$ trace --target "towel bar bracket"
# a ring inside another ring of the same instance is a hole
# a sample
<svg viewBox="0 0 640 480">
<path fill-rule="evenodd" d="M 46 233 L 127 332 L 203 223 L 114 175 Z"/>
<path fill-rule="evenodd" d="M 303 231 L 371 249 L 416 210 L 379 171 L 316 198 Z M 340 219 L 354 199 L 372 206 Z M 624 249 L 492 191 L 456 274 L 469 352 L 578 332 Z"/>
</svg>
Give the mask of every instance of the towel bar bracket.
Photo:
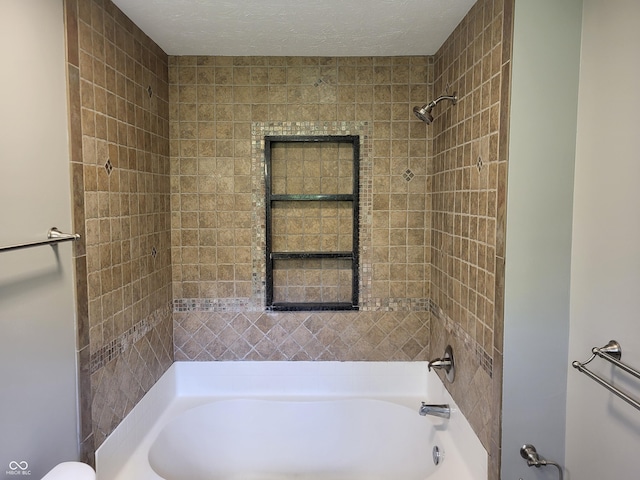
<svg viewBox="0 0 640 480">
<path fill-rule="evenodd" d="M 599 348 L 595 346 L 592 350 L 592 354 L 593 353 L 597 355 L 601 354 L 606 354 L 614 358 L 619 361 L 622 356 L 622 350 L 620 345 L 616 340 L 611 340 L 604 346 Z"/>
<path fill-rule="evenodd" d="M 587 361 L 582 363 L 577 361 L 572 361 L 572 366 L 580 372 L 584 374 L 635 408 L 640 410 L 640 402 L 639 402 L 617 388 L 608 381 L 597 375 L 585 367 L 597 356 L 604 359 L 628 373 L 636 378 L 640 379 L 640 372 L 621 361 L 622 355 L 622 350 L 620 344 L 612 339 L 609 343 L 602 347 L 596 347 L 592 348 L 592 356 Z"/>
<path fill-rule="evenodd" d="M 62 241 L 77 240 L 80 238 L 80 234 L 69 234 L 61 232 L 58 228 L 53 227 L 48 230 L 47 235 L 48 240 L 57 240 Z"/>
<path fill-rule="evenodd" d="M 0 252 L 5 251 L 9 251 L 44 245 L 52 245 L 63 242 L 70 241 L 75 241 L 82 237 L 78 234 L 70 234 L 62 232 L 55 227 L 51 227 L 47 233 L 47 238 L 44 240 L 26 243 L 24 243 L 0 247 Z"/>
</svg>

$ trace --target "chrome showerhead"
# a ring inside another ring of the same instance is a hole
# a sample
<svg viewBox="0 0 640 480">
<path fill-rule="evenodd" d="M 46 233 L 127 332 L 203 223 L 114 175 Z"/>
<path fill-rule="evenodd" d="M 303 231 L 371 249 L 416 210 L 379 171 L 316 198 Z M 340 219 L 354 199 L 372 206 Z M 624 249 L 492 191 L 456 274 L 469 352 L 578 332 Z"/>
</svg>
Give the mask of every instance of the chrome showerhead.
<svg viewBox="0 0 640 480">
<path fill-rule="evenodd" d="M 422 107 L 414 106 L 413 111 L 416 117 L 427 124 L 431 124 L 433 120 L 433 117 L 430 112 L 433 107 L 433 104 L 426 104 Z"/>
<path fill-rule="evenodd" d="M 451 101 L 454 106 L 457 102 L 457 97 L 455 92 L 452 96 L 441 96 L 437 98 L 437 99 L 426 104 L 421 107 L 416 106 L 412 109 L 416 117 L 427 124 L 431 124 L 434 118 L 431 112 L 434 107 L 442 100 L 447 100 Z"/>
</svg>

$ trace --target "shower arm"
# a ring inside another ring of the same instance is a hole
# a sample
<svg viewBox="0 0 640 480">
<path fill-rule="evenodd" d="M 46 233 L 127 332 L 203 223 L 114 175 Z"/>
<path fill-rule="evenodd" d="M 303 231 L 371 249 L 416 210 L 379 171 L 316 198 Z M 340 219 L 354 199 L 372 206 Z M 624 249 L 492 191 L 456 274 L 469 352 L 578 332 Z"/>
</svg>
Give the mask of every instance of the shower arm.
<svg viewBox="0 0 640 480">
<path fill-rule="evenodd" d="M 457 102 L 457 97 L 454 93 L 454 95 L 444 95 L 439 97 L 432 101 L 428 104 L 427 108 L 432 108 L 436 106 L 440 101 L 445 100 L 450 100 L 454 106 Z"/>
<path fill-rule="evenodd" d="M 432 109 L 442 100 L 450 100 L 455 106 L 458 98 L 456 93 L 454 91 L 453 95 L 443 95 L 422 106 L 423 107 L 415 106 L 413 109 L 414 114 L 422 121 L 428 124 L 431 124 L 433 120 L 433 116 L 431 113 Z"/>
</svg>

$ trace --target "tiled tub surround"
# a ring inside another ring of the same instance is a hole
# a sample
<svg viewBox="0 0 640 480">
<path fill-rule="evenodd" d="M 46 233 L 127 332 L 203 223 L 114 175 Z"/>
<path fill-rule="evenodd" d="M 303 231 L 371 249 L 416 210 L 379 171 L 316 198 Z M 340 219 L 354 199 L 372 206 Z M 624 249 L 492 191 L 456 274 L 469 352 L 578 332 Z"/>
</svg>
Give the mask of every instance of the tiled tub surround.
<svg viewBox="0 0 640 480">
<path fill-rule="evenodd" d="M 460 377 L 448 387 L 490 454 L 489 479 L 499 479 L 503 323 L 505 202 L 508 153 L 509 98 L 513 0 L 479 0 L 472 8 L 434 57 L 434 93 L 458 91 L 460 99 L 455 107 L 440 110 L 431 127 L 432 140 L 430 165 L 431 245 L 431 335 L 430 350 L 435 353 L 442 352 L 447 344 L 452 344 L 460 365 Z"/>
<path fill-rule="evenodd" d="M 92 463 L 93 451 L 173 362 L 171 295 L 168 68 L 166 54 L 108 0 L 65 0 L 69 97 L 71 161 L 74 229 L 83 235 L 75 248 L 81 408 L 81 437 L 83 458 Z"/>
<path fill-rule="evenodd" d="M 427 127 L 412 120 L 411 107 L 426 98 L 429 60 L 423 57 L 371 58 L 171 57 L 170 78 L 172 161 L 172 206 L 175 344 L 177 359 L 217 359 L 426 360 L 428 352 L 427 277 L 429 224 L 426 189 Z M 268 135 L 358 135 L 360 139 L 360 312 L 264 313 L 265 294 L 264 137 Z"/>
<path fill-rule="evenodd" d="M 372 400 L 383 401 L 378 406 L 391 406 L 393 410 L 403 410 L 403 419 L 409 422 L 417 422 L 420 427 L 433 424 L 433 432 L 413 442 L 421 452 L 422 461 L 431 462 L 431 449 L 435 443 L 445 452 L 444 461 L 430 474 L 429 479 L 485 480 L 487 476 L 487 454 L 448 392 L 433 372 L 428 374 L 426 362 L 176 362 L 97 451 L 97 473 L 100 480 L 155 480 L 161 478 L 150 468 L 149 449 L 158 435 L 171 420 L 193 408 L 216 408 L 215 402 L 223 401 L 226 405 L 235 400 L 299 401 L 308 404 L 315 401 L 362 401 L 363 405 Z M 448 420 L 432 417 L 422 417 L 417 413 L 421 401 L 432 403 L 450 403 L 453 416 Z M 207 433 L 207 442 L 191 437 L 195 449 L 211 443 L 212 436 Z M 376 414 L 366 424 L 384 423 L 385 419 Z M 185 471 L 192 466 L 190 461 L 175 464 L 178 470 L 183 466 Z M 315 416 L 308 415 L 305 419 L 313 429 Z M 366 443 L 366 439 L 354 442 L 354 447 Z M 279 425 L 278 432 L 287 429 L 288 425 Z M 345 421 L 343 417 L 339 421 L 340 427 L 345 428 Z M 324 464 L 318 468 L 326 469 L 332 466 Z M 227 472 L 230 477 L 241 472 Z M 229 437 L 226 447 L 234 442 Z M 241 441 L 241 448 L 246 448 L 246 442 Z M 383 478 L 399 478 L 394 474 Z M 352 427 L 350 433 L 361 430 Z M 378 429 L 375 436 L 382 433 Z"/>
</svg>

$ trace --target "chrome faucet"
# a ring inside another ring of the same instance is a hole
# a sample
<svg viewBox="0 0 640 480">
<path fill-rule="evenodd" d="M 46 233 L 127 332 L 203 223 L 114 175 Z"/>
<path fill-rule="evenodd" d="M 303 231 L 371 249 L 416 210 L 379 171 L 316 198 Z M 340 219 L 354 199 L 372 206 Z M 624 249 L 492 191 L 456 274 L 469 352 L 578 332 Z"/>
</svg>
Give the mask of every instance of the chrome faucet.
<svg viewBox="0 0 640 480">
<path fill-rule="evenodd" d="M 442 358 L 438 358 L 428 362 L 428 369 L 430 372 L 432 368 L 435 369 L 446 369 L 450 367 L 452 363 L 450 359 Z"/>
<path fill-rule="evenodd" d="M 451 410 L 449 404 L 428 404 L 423 401 L 419 410 L 419 415 L 424 416 L 429 415 L 444 418 L 450 418 Z"/>
</svg>

